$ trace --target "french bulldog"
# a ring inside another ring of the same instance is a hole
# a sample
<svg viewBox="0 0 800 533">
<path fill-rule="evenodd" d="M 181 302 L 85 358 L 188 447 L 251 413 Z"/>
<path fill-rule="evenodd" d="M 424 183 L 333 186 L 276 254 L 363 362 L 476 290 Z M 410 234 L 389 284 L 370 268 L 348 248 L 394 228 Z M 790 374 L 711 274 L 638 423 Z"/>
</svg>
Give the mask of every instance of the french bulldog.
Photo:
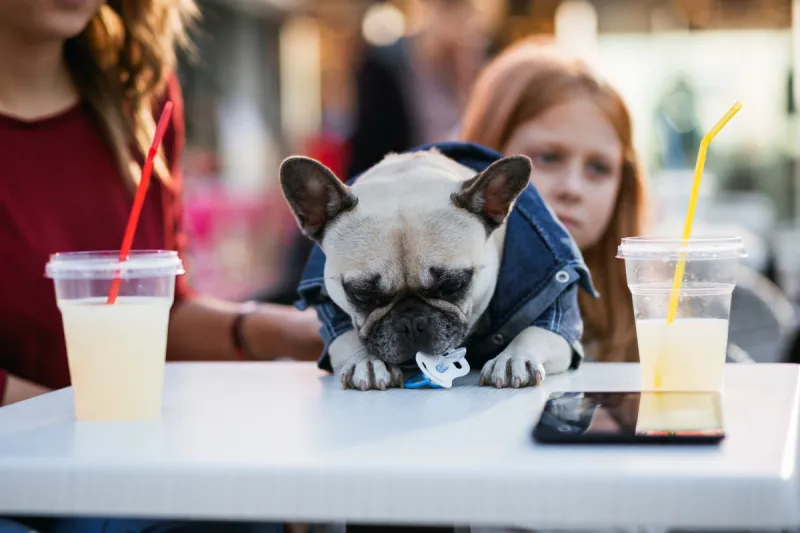
<svg viewBox="0 0 800 533">
<path fill-rule="evenodd" d="M 325 255 L 324 282 L 329 298 L 352 318 L 353 329 L 337 337 L 329 346 L 330 365 L 345 387 L 363 390 L 403 387 L 403 366 L 413 362 L 417 352 L 439 355 L 461 346 L 477 326 L 494 293 L 503 254 L 507 218 L 521 192 L 528 186 L 532 165 L 526 156 L 503 157 L 478 173 L 433 149 L 390 155 L 360 176 L 352 186 L 347 186 L 325 166 L 312 159 L 296 155 L 285 160 L 280 167 L 280 181 L 284 195 L 302 231 L 319 245 Z M 481 369 L 480 384 L 501 388 L 539 385 L 546 374 L 560 373 L 571 367 L 572 347 L 563 337 L 545 328 L 527 327 Z"/>
</svg>

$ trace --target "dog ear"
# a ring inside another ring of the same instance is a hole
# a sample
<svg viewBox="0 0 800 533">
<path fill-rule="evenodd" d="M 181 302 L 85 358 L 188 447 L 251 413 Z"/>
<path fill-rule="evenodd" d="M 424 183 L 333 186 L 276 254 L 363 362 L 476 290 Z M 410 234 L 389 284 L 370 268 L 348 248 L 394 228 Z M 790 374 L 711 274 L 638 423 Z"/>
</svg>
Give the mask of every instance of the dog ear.
<svg viewBox="0 0 800 533">
<path fill-rule="evenodd" d="M 490 230 L 497 228 L 505 219 L 509 213 L 513 203 L 527 186 L 532 168 L 532 163 L 528 157 L 520 155 L 507 157 L 494 162 L 482 172 L 464 183 L 461 190 L 450 197 L 456 206 L 467 210 L 481 217 Z"/>
<path fill-rule="evenodd" d="M 355 207 L 358 199 L 351 193 L 348 187 L 337 178 L 332 171 L 322 164 L 310 158 L 295 155 L 285 160 L 280 166 L 280 180 L 283 193 L 295 216 L 300 227 L 306 235 L 320 243 L 326 227 L 340 214 Z"/>
</svg>

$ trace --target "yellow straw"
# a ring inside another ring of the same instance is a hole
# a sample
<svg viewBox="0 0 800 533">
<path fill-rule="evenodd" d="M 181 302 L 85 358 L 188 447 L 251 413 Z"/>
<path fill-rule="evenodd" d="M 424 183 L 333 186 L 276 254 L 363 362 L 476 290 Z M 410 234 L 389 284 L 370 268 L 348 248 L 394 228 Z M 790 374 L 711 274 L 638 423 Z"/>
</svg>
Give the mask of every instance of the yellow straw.
<svg viewBox="0 0 800 533">
<path fill-rule="evenodd" d="M 742 107 L 741 102 L 736 102 L 728 111 L 711 129 L 702 139 L 699 148 L 696 165 L 693 184 L 682 237 L 684 246 L 688 244 L 691 233 L 707 151 L 709 145 L 712 140 L 727 123 Z M 681 286 L 685 268 L 685 255 L 683 253 L 676 266 L 667 316 L 667 324 L 672 324 L 676 317 Z M 655 377 L 655 384 L 656 388 L 660 387 L 663 371 L 663 357 L 660 357 Z"/>
</svg>

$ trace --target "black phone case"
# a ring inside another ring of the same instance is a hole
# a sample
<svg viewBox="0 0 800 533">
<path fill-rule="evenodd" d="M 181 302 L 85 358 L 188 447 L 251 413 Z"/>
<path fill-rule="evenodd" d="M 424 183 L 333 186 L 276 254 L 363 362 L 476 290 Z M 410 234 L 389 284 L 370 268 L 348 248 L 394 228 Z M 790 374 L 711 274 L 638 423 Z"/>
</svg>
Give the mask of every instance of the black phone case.
<svg viewBox="0 0 800 533">
<path fill-rule="evenodd" d="M 548 398 L 541 414 L 532 432 L 533 439 L 540 444 L 577 445 L 702 445 L 717 444 L 725 438 L 724 430 L 717 434 L 668 434 L 646 435 L 631 433 L 590 433 L 574 431 L 559 431 L 550 425 L 544 423 L 548 405 L 562 393 L 552 393 Z M 603 393 L 614 395 L 639 394 L 636 390 L 627 392 Z M 598 394 L 599 391 L 586 391 L 585 394 Z"/>
<path fill-rule="evenodd" d="M 591 444 L 598 445 L 656 445 L 660 444 L 667 445 L 705 445 L 718 443 L 725 438 L 725 434 L 704 436 L 700 435 L 635 435 L 613 434 L 583 434 L 577 435 L 561 434 L 551 430 L 543 429 L 537 424 L 533 432 L 533 437 L 539 444 L 555 444 L 562 445 L 566 444 L 577 445 Z"/>
</svg>

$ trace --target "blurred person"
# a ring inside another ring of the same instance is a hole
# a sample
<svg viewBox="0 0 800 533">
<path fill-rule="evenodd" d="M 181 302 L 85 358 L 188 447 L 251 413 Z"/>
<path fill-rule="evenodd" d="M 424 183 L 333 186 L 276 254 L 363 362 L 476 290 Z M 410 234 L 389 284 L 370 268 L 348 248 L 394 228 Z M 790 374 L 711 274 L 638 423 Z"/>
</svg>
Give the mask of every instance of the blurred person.
<svg viewBox="0 0 800 533">
<path fill-rule="evenodd" d="M 488 42 L 473 0 L 419 0 L 421 8 L 421 25 L 415 33 L 401 38 L 391 45 L 366 47 L 361 63 L 357 68 L 355 86 L 356 113 L 351 138 L 351 155 L 348 176 L 352 178 L 377 163 L 389 152 L 401 152 L 417 145 L 453 140 L 457 134 L 459 120 L 472 83 L 487 56 Z"/>
<path fill-rule="evenodd" d="M 633 310 L 623 261 L 614 258 L 622 237 L 644 235 L 648 210 L 645 178 L 633 146 L 632 127 L 628 110 L 620 95 L 578 59 L 560 54 L 555 47 L 537 39 L 526 39 L 507 49 L 486 67 L 477 80 L 463 119 L 461 140 L 479 143 L 507 155 L 522 154 L 529 156 L 534 164 L 531 181 L 574 237 L 583 254 L 601 298 L 596 300 L 580 293 L 579 300 L 585 326 L 584 338 L 587 360 L 638 362 L 638 353 Z"/>
</svg>

